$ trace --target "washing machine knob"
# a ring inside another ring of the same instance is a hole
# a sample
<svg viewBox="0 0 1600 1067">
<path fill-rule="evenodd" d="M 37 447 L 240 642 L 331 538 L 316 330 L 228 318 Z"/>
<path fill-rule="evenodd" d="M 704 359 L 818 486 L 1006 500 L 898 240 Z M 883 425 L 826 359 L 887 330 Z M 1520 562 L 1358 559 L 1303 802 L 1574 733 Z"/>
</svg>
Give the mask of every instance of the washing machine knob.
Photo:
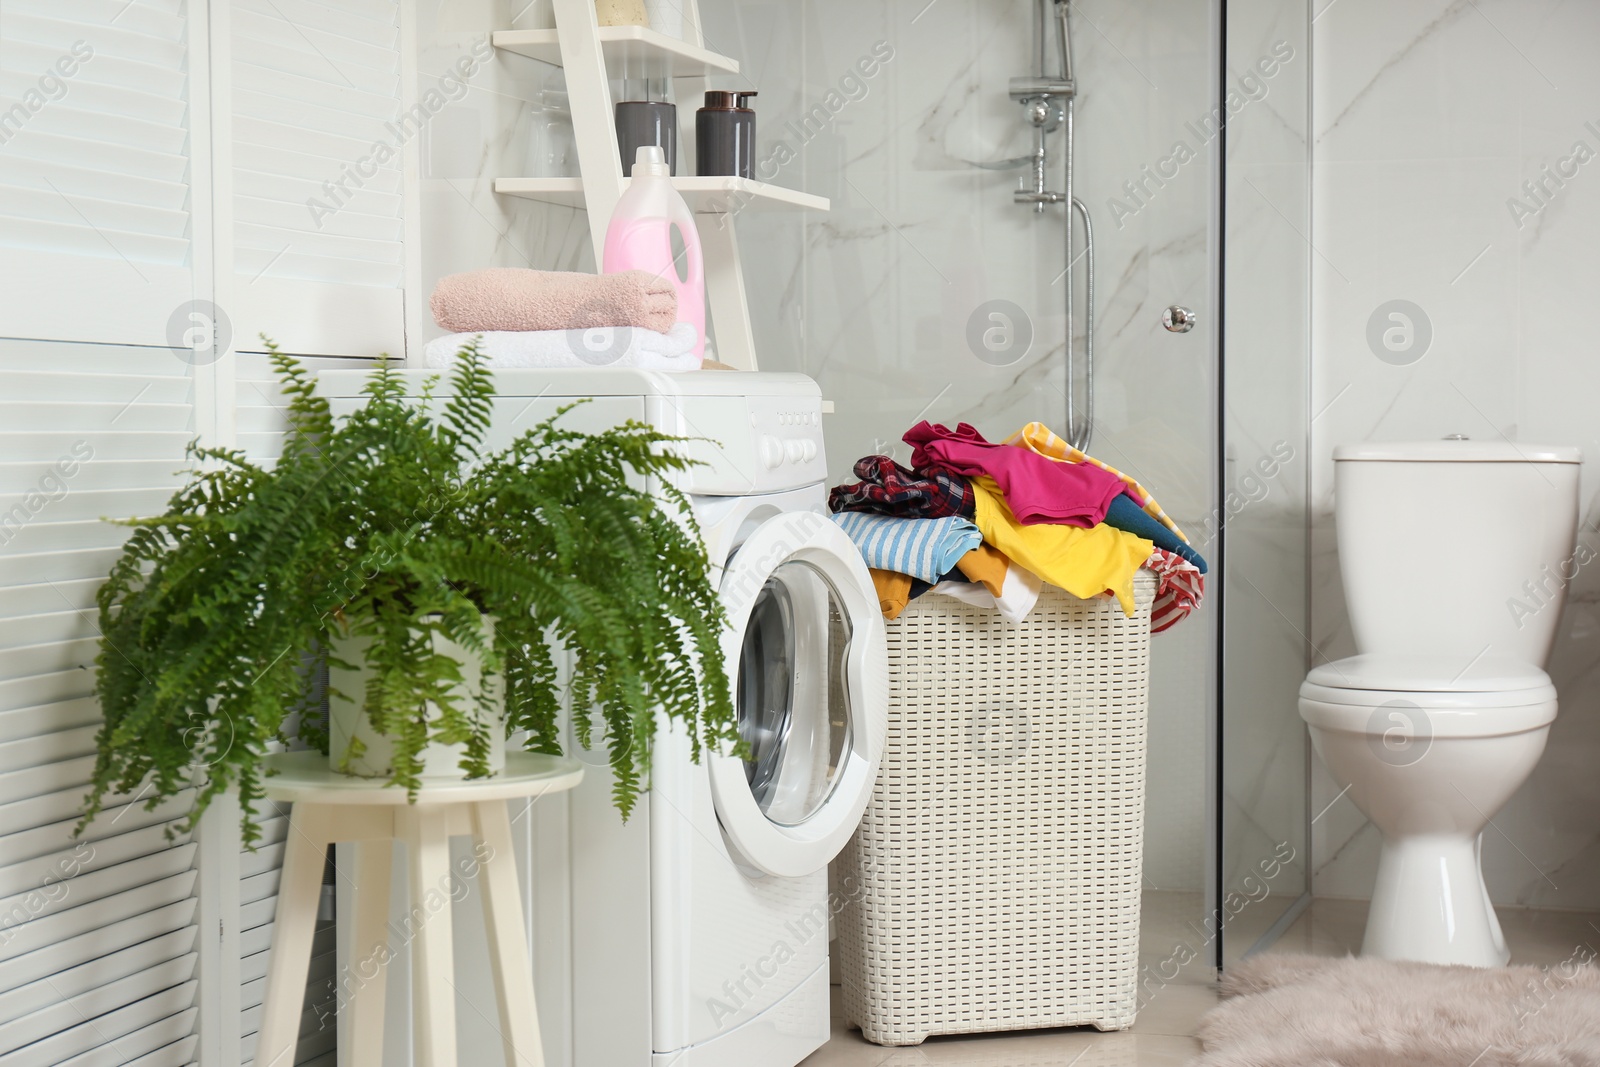
<svg viewBox="0 0 1600 1067">
<path fill-rule="evenodd" d="M 802 461 L 803 453 L 802 442 L 795 440 L 791 440 L 784 443 L 784 451 L 786 459 L 792 463 L 797 463 Z"/>
<path fill-rule="evenodd" d="M 760 443 L 760 452 L 762 461 L 767 469 L 775 469 L 784 461 L 784 451 L 782 443 L 777 437 L 770 435 L 764 435 Z"/>
<path fill-rule="evenodd" d="M 809 462 L 815 459 L 818 453 L 817 445 L 815 441 L 808 439 L 802 442 L 802 456 L 804 461 Z"/>
</svg>

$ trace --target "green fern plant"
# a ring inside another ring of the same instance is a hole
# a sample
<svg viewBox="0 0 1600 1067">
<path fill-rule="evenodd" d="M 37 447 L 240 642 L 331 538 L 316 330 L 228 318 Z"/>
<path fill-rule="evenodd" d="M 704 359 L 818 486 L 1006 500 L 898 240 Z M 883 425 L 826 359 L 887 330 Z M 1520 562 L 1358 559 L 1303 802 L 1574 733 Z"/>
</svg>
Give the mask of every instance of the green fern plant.
<svg viewBox="0 0 1600 1067">
<path fill-rule="evenodd" d="M 257 839 L 256 803 L 264 798 L 262 758 L 272 743 L 297 736 L 327 752 L 327 735 L 309 707 L 310 663 L 344 638 L 367 638 L 364 714 L 395 743 L 391 783 L 416 795 L 422 749 L 430 742 L 464 744 L 461 766 L 469 778 L 488 775 L 489 728 L 460 695 L 461 663 L 433 651 L 436 635 L 472 651 L 501 676 L 507 733 L 523 731 L 530 750 L 560 755 L 560 692 L 554 648 L 571 649 L 570 706 L 598 709 L 598 721 L 575 714 L 574 731 L 585 748 L 604 741 L 615 776 L 614 801 L 626 819 L 648 774 L 658 710 L 687 729 L 697 761 L 708 747 L 742 752 L 720 646 L 726 620 L 687 502 L 667 481 L 691 463 L 672 447 L 678 440 L 633 421 L 593 435 L 562 428 L 560 412 L 495 453 L 483 455 L 494 387 L 475 345 L 465 347 L 442 395 L 435 375 L 418 399 L 384 363 L 371 374 L 359 409 L 336 419 L 304 366 L 267 343 L 286 396 L 289 430 L 280 459 L 267 467 L 232 449 L 189 447 L 197 470 L 160 516 L 126 521 L 134 531 L 99 594 L 98 696 L 105 716 L 82 829 L 110 797 L 145 790 L 151 806 L 189 787 L 197 791 L 189 829 L 221 791 L 238 789 L 247 844 Z M 668 508 L 640 487 L 645 477 L 662 484 Z"/>
</svg>

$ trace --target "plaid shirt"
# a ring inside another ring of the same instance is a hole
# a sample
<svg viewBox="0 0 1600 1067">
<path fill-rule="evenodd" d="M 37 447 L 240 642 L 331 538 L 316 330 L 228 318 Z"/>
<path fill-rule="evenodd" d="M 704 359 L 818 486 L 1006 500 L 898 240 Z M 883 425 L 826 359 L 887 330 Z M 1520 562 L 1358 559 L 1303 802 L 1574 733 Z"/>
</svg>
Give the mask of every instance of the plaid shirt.
<svg viewBox="0 0 1600 1067">
<path fill-rule="evenodd" d="M 931 518 L 957 516 L 970 519 L 974 516 L 975 502 L 965 477 L 941 471 L 920 474 L 899 465 L 890 456 L 872 455 L 859 459 L 852 469 L 861 482 L 834 487 L 830 492 L 829 505 L 832 511 L 869 511 L 900 517 Z"/>
</svg>

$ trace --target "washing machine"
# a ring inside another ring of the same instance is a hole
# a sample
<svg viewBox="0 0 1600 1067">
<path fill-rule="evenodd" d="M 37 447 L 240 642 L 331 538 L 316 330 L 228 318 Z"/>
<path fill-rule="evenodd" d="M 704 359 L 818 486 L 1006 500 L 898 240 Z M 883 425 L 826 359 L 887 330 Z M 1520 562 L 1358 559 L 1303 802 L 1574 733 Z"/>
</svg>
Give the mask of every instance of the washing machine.
<svg viewBox="0 0 1600 1067">
<path fill-rule="evenodd" d="M 625 824 L 611 801 L 611 775 L 604 751 L 586 752 L 569 733 L 568 746 L 589 767 L 582 786 L 515 815 L 547 1062 L 557 1067 L 794 1067 L 829 1037 L 829 920 L 850 901 L 848 885 L 831 894 L 826 869 L 860 820 L 875 777 L 886 731 L 887 688 L 883 621 L 869 575 L 856 549 L 827 516 L 821 399 L 817 384 L 803 375 L 712 371 L 674 375 L 616 370 L 496 371 L 496 408 L 487 445 L 495 449 L 575 400 L 562 425 L 590 432 L 633 419 L 689 441 L 682 448 L 699 464 L 673 478 L 692 504 L 731 624 L 723 644 L 742 734 L 753 758 L 711 754 L 694 763 L 684 731 L 662 723 L 648 790 Z M 472 1026 L 474 1001 L 485 1024 L 495 1016 L 477 922 L 457 920 L 457 982 L 468 1005 L 459 1010 L 461 1062 L 498 1062 L 504 1055 L 491 1026 Z M 322 376 L 336 394 L 357 392 L 356 376 L 336 372 Z"/>
</svg>

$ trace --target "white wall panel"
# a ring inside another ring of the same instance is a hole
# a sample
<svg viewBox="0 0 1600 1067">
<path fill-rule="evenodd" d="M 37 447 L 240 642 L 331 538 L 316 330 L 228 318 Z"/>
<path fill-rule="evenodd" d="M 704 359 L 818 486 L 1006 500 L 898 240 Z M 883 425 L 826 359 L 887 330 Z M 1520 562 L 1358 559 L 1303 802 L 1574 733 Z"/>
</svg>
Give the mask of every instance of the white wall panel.
<svg viewBox="0 0 1600 1067">
<path fill-rule="evenodd" d="M 286 0 L 232 0 L 228 14 L 226 93 L 229 97 L 230 229 L 233 264 L 226 303 L 241 351 L 260 351 L 262 332 L 296 353 L 363 355 L 405 351 L 404 143 L 418 127 L 402 110 L 401 8 L 397 0 L 332 0 L 319 4 Z"/>
</svg>

